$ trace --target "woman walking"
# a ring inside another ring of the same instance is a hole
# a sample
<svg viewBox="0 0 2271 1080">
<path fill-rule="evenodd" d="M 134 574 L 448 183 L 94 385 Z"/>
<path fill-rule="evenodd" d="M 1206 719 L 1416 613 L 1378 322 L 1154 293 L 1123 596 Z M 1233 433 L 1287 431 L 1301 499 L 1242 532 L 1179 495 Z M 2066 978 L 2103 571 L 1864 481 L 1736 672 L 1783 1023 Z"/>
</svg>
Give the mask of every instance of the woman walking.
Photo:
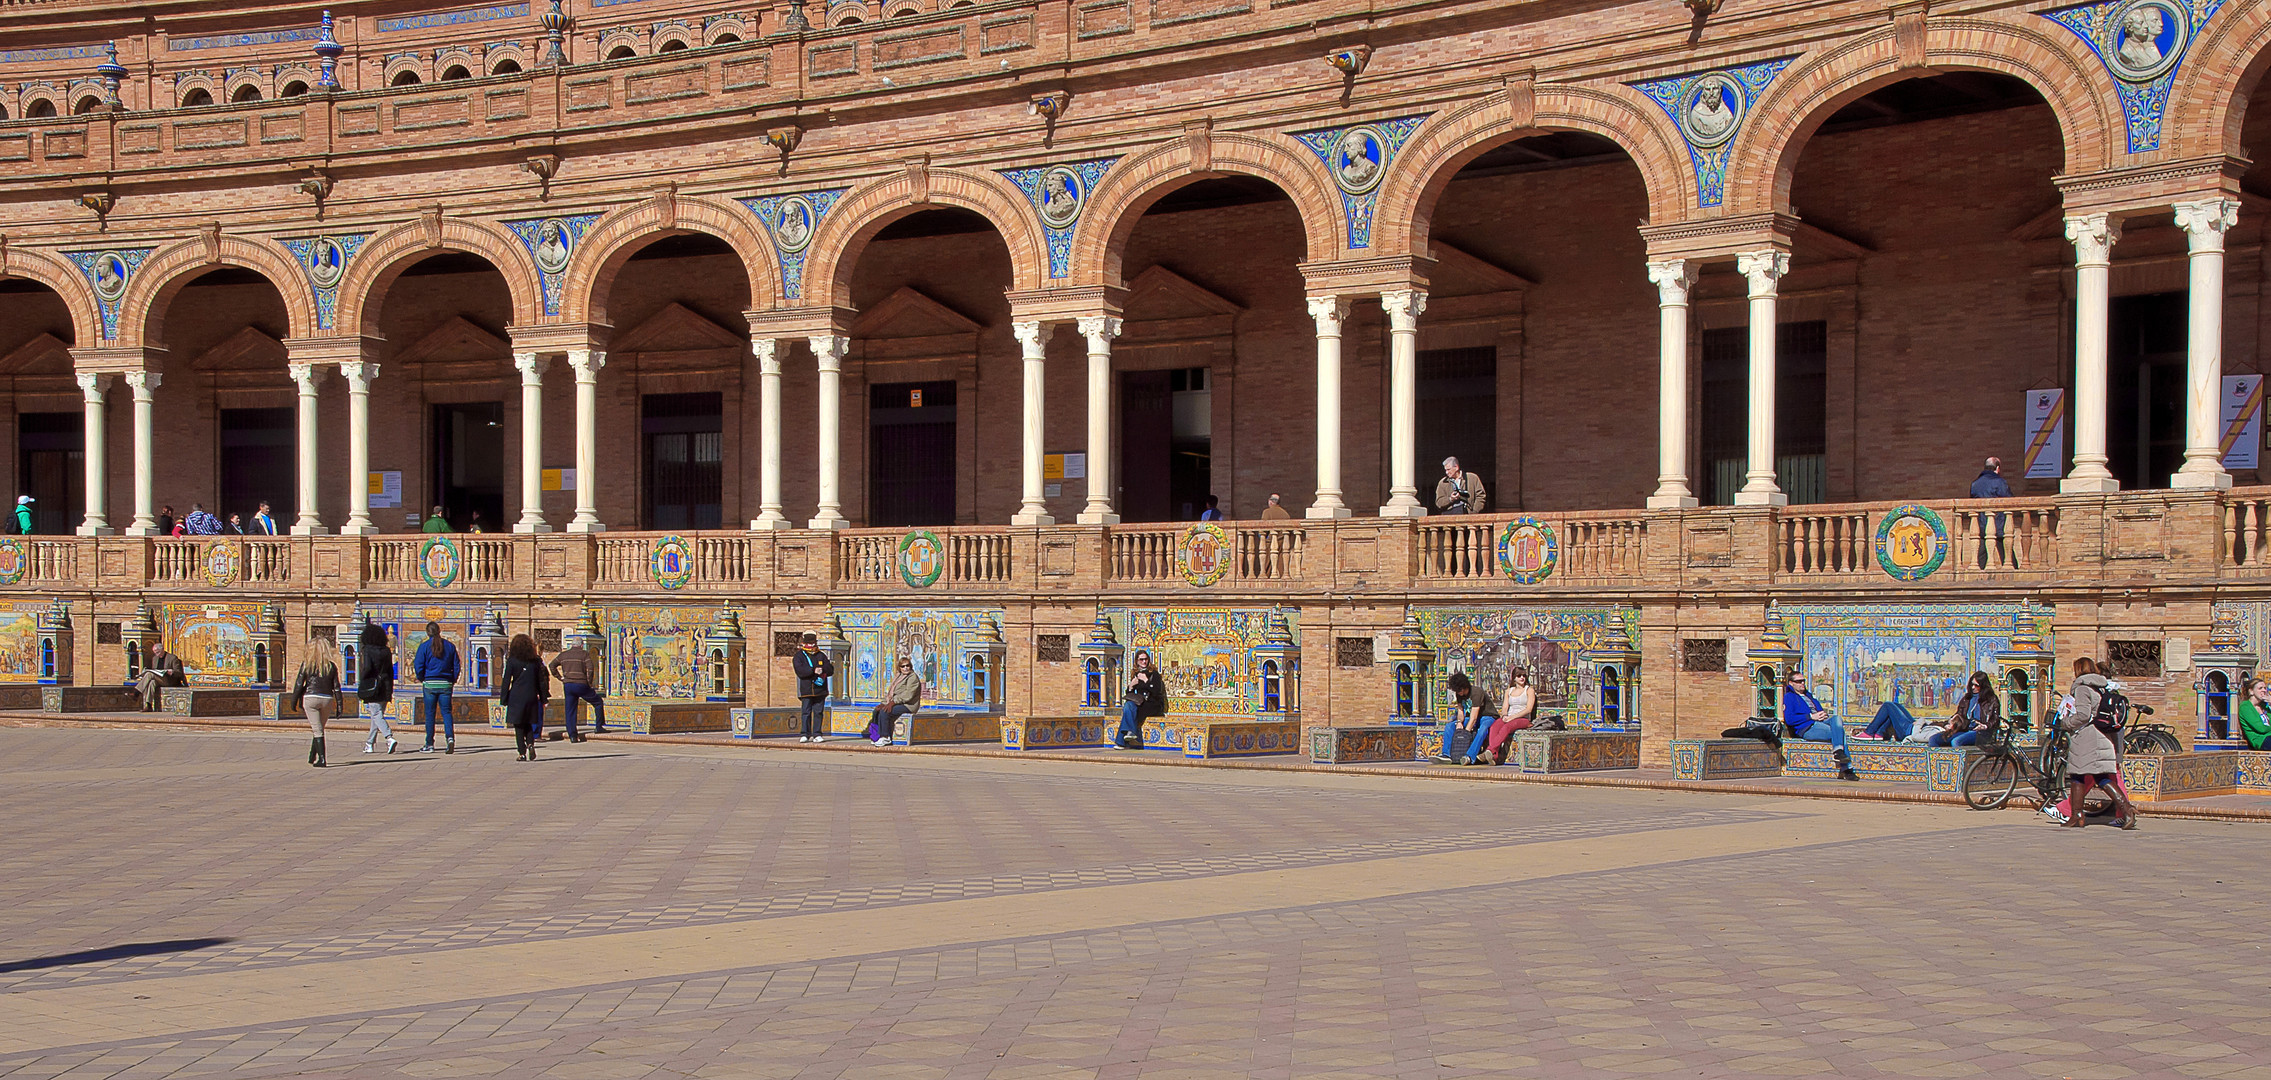
<svg viewBox="0 0 2271 1080">
<path fill-rule="evenodd" d="M 1154 666 L 1149 651 L 1138 650 L 1134 656 L 1130 678 L 1123 700 L 1121 721 L 1115 735 L 1115 745 L 1123 749 L 1139 749 L 1143 748 L 1142 723 L 1144 719 L 1165 715 L 1167 708 L 1167 696 L 1164 681 Z"/>
<path fill-rule="evenodd" d="M 371 721 L 363 753 L 374 753 L 378 738 L 385 737 L 387 754 L 394 754 L 397 745 L 384 711 L 392 699 L 395 679 L 393 654 L 385 629 L 377 624 L 366 624 L 358 639 L 359 651 L 357 682 L 357 693 L 362 715 Z"/>
<path fill-rule="evenodd" d="M 536 733 L 549 697 L 549 677 L 533 639 L 526 634 L 518 634 L 511 639 L 499 695 L 507 708 L 508 720 L 515 733 L 517 753 L 516 760 L 533 762 L 536 757 Z"/>
<path fill-rule="evenodd" d="M 2120 762 L 2115 738 L 2118 730 L 2097 718 L 2100 703 L 2109 691 L 2109 681 L 2088 656 L 2074 660 L 2073 711 L 2059 721 L 2059 727 L 2069 733 L 2065 767 L 2071 787 L 2066 804 L 2066 827 L 2086 826 L 2085 800 L 2093 787 L 2103 787 L 2114 800 L 2116 814 L 2113 824 L 2124 829 L 2135 828 L 2135 810 L 2119 777 Z"/>
<path fill-rule="evenodd" d="M 1468 764 L 1497 764 L 1502 762 L 1501 752 L 1515 732 L 1528 729 L 1531 725 L 1536 703 L 1536 695 L 1525 670 L 1517 668 L 1510 673 L 1510 683 L 1503 700 L 1500 714 L 1489 730 L 1486 746 L 1479 750 L 1472 749 Z"/>
<path fill-rule="evenodd" d="M 894 676 L 887 689 L 883 699 L 874 710 L 866 735 L 875 746 L 891 745 L 897 716 L 912 716 L 920 707 L 924 686 L 920 675 L 916 673 L 909 658 L 902 656 L 896 662 Z"/>
<path fill-rule="evenodd" d="M 302 665 L 298 669 L 292 692 L 292 698 L 309 723 L 313 736 L 308 761 L 314 767 L 325 767 L 327 763 L 324 725 L 336 707 L 341 674 L 339 650 L 328 637 L 311 636 Z"/>
</svg>

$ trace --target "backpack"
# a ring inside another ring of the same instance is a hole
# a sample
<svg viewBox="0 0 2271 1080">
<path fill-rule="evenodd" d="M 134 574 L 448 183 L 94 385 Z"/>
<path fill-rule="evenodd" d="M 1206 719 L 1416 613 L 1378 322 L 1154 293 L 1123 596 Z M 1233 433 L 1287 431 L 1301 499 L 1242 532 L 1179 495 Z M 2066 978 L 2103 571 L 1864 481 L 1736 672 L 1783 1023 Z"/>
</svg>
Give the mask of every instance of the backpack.
<svg viewBox="0 0 2271 1080">
<path fill-rule="evenodd" d="M 2117 733 L 2121 725 L 2121 715 L 2122 707 L 2127 705 L 2126 697 L 2108 687 L 2101 695 L 2100 701 L 2090 722 L 2102 732 L 2110 737 Z"/>
</svg>

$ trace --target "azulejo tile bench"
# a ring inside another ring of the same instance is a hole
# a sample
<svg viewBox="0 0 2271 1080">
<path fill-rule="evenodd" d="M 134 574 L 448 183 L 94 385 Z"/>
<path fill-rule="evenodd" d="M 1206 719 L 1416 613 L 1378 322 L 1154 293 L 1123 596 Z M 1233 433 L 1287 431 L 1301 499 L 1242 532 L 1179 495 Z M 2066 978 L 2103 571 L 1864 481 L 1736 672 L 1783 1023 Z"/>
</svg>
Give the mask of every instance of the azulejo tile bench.
<svg viewBox="0 0 2271 1080">
<path fill-rule="evenodd" d="M 136 711 L 141 708 L 141 695 L 130 685 L 105 686 L 42 686 L 40 711 L 52 713 Z"/>
<path fill-rule="evenodd" d="M 1180 750 L 1186 758 L 1200 759 L 1298 753 L 1301 749 L 1301 726 L 1299 720 L 1169 714 L 1165 717 L 1146 720 L 1143 726 L 1143 744 L 1146 749 Z"/>
<path fill-rule="evenodd" d="M 740 739 L 793 736 L 800 733 L 799 709 L 795 706 L 774 706 L 770 707 L 740 707 L 729 710 L 730 730 L 733 738 Z"/>
<path fill-rule="evenodd" d="M 1411 725 L 1390 724 L 1371 726 L 1339 726 L 1311 728 L 1308 732 L 1309 760 L 1319 764 L 1344 764 L 1381 762 L 1408 763 L 1416 759 L 1419 729 Z"/>
<path fill-rule="evenodd" d="M 165 687 L 160 692 L 161 710 L 169 715 L 192 717 L 258 716 L 261 710 L 260 689 L 247 687 Z"/>
<path fill-rule="evenodd" d="M 1699 740 L 1672 740 L 1670 744 L 1676 779 L 1701 781 L 1731 779 L 1779 778 L 1782 774 L 1782 756 L 1774 747 L 1756 740 L 1740 739 L 1703 739 Z"/>
<path fill-rule="evenodd" d="M 2271 751 L 2244 751 L 2234 751 L 2237 776 L 2237 787 L 2242 794 L 2271 794 Z"/>
<path fill-rule="evenodd" d="M 897 718 L 891 742 L 899 746 L 942 743 L 979 742 L 998 742 L 1002 736 L 1002 718 L 998 715 L 978 713 L 919 712 Z"/>
<path fill-rule="evenodd" d="M 1001 719 L 999 737 L 1004 750 L 1046 750 L 1099 748 L 1109 746 L 1111 735 L 1118 723 L 1117 717 L 1091 716 L 1068 717 L 1015 717 Z"/>
<path fill-rule="evenodd" d="M 1640 757 L 1640 737 L 1637 733 L 1577 731 L 1526 731 L 1515 733 L 1507 752 L 1506 764 L 1526 773 L 1555 773 L 1608 770 L 1638 769 Z"/>
<path fill-rule="evenodd" d="M 36 711 L 41 708 L 42 686 L 34 684 L 0 686 L 0 710 L 17 710 Z"/>
<path fill-rule="evenodd" d="M 2212 750 L 2171 754 L 2131 754 L 2122 760 L 2123 779 L 2133 799 L 2139 802 L 2155 802 L 2240 793 L 2241 751 Z"/>
</svg>

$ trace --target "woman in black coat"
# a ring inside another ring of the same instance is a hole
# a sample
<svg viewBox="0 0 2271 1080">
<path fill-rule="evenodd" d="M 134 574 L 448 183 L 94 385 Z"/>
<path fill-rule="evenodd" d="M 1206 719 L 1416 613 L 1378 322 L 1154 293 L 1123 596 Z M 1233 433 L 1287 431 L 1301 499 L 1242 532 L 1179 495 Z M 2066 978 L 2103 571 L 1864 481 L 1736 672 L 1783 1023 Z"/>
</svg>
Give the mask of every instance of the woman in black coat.
<svg viewBox="0 0 2271 1080">
<path fill-rule="evenodd" d="M 513 636 L 509 645 L 499 695 L 507 710 L 508 720 L 515 733 L 518 754 L 515 760 L 534 761 L 536 753 L 536 731 L 550 696 L 549 678 L 536 645 L 527 634 Z"/>
<path fill-rule="evenodd" d="M 366 754 L 375 752 L 378 739 L 385 738 L 387 754 L 395 753 L 397 744 L 387 720 L 385 709 L 392 699 L 395 679 L 394 661 L 387 632 L 383 626 L 373 623 L 365 625 L 358 638 L 357 695 L 363 716 L 371 721 L 364 750 Z"/>
</svg>

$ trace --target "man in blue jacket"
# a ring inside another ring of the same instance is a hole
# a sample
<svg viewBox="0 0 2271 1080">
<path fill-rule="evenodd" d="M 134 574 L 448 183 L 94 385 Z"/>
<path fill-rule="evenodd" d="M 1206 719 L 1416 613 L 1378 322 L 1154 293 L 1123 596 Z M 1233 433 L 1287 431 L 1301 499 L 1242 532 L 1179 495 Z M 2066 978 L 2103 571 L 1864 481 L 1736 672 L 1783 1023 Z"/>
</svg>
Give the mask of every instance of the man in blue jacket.
<svg viewBox="0 0 2271 1080">
<path fill-rule="evenodd" d="M 1793 669 L 1786 675 L 1782 691 L 1782 720 L 1796 738 L 1807 741 L 1831 743 L 1841 780 L 1859 780 L 1851 767 L 1846 735 L 1841 721 L 1831 715 L 1808 688 L 1806 675 Z"/>
<path fill-rule="evenodd" d="M 434 739 L 435 717 L 438 708 L 444 731 L 446 753 L 454 754 L 454 730 L 452 704 L 453 689 L 460 673 L 460 658 L 455 646 L 442 636 L 439 624 L 430 620 L 426 625 L 426 640 L 419 646 L 414 657 L 413 672 L 422 685 L 421 705 L 425 722 L 425 740 L 421 752 L 430 753 L 435 750 Z"/>
</svg>

